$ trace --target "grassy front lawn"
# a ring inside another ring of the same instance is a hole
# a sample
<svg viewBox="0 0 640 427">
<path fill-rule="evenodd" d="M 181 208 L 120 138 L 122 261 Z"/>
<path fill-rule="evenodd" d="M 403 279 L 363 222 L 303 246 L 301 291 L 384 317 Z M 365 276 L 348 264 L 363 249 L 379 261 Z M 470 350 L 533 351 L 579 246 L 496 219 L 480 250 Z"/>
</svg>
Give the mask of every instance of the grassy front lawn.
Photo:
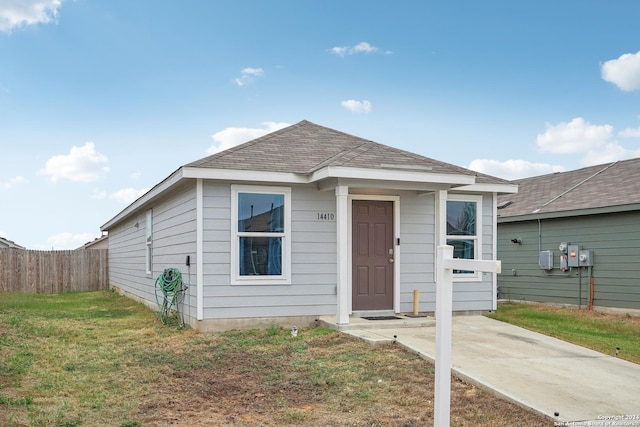
<svg viewBox="0 0 640 427">
<path fill-rule="evenodd" d="M 0 426 L 86 426 L 274 426 L 289 425 L 312 426 L 424 426 L 433 423 L 434 371 L 431 363 L 394 345 L 373 346 L 347 335 L 319 328 L 300 328 L 297 338 L 276 325 L 266 330 L 235 331 L 219 334 L 207 334 L 176 328 L 176 322 L 165 326 L 144 306 L 111 292 L 92 292 L 52 295 L 0 294 Z M 552 426 L 553 421 L 517 406 L 464 382 L 453 380 L 452 385 L 452 426 Z"/>
<path fill-rule="evenodd" d="M 532 304 L 503 303 L 498 306 L 498 310 L 490 314 L 489 317 L 554 337 L 613 356 L 616 355 L 616 348 L 620 349 L 618 357 L 640 364 L 640 318 L 622 315 L 607 314 L 594 311 L 581 310 L 559 306 Z"/>
</svg>

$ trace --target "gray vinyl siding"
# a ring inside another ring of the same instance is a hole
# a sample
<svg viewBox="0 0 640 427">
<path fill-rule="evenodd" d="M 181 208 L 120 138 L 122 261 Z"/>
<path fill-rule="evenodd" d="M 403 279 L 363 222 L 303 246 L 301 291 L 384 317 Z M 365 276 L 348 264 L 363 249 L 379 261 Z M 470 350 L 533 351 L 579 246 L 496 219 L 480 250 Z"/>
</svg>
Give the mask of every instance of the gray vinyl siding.
<svg viewBox="0 0 640 427">
<path fill-rule="evenodd" d="M 186 282 L 188 278 L 185 264 L 186 256 L 190 255 L 194 262 L 196 234 L 195 220 L 196 216 L 195 186 L 192 181 L 191 184 L 182 186 L 178 191 L 174 191 L 165 198 L 137 212 L 133 217 L 109 230 L 109 278 L 110 284 L 148 301 L 156 302 L 154 286 L 155 280 L 165 268 L 174 267 L 181 271 Z M 146 274 L 146 212 L 152 208 L 152 274 Z"/>
<path fill-rule="evenodd" d="M 492 310 L 493 292 L 493 277 L 491 273 L 481 273 L 481 281 L 469 282 L 454 282 L 453 289 L 454 294 L 453 299 L 453 311 L 467 311 Z M 493 250 L 493 231 L 494 227 L 493 206 L 493 198 L 491 194 L 485 194 L 482 198 L 482 248 L 481 246 L 482 259 L 487 260 L 494 259 Z"/>
<path fill-rule="evenodd" d="M 400 293 L 400 312 L 413 312 L 414 290 L 419 290 L 420 312 L 433 312 L 435 308 L 435 285 L 434 281 L 435 257 L 435 199 L 433 194 L 423 195 L 408 192 L 401 194 L 400 209 L 400 280 L 401 284 Z"/>
<path fill-rule="evenodd" d="M 435 312 L 436 289 L 435 278 L 435 195 L 418 196 L 413 193 L 408 193 L 401 196 L 401 281 L 400 308 L 401 312 L 411 312 L 413 308 L 413 292 L 416 288 L 419 292 L 419 308 L 421 312 Z M 482 274 L 482 281 L 466 282 L 454 282 L 453 307 L 454 311 L 467 311 L 488 310 L 492 309 L 493 293 L 492 274 Z M 493 259 L 493 197 L 485 194 L 482 199 L 481 211 L 482 219 L 482 246 L 481 251 L 483 259 Z"/>
<path fill-rule="evenodd" d="M 146 300 L 152 301 L 154 296 L 149 287 L 150 278 L 145 272 L 145 210 L 109 230 L 109 249 L 108 253 L 109 263 L 109 284 Z"/>
<path fill-rule="evenodd" d="M 336 221 L 317 221 L 317 212 L 336 212 L 335 193 L 320 191 L 313 187 L 293 187 L 291 197 L 291 285 L 231 285 L 231 255 L 231 192 L 229 184 L 204 183 L 204 189 L 204 285 L 204 319 L 335 314 L 336 301 L 336 277 L 337 273 L 336 244 Z"/>
<path fill-rule="evenodd" d="M 196 314 L 196 274 L 200 263 L 203 276 L 203 316 L 209 319 L 336 314 L 336 290 L 337 268 L 336 245 L 336 220 L 318 220 L 318 212 L 336 213 L 336 199 L 334 191 L 321 191 L 313 186 L 293 186 L 291 194 L 291 285 L 260 285 L 231 284 L 231 184 L 203 180 L 202 260 L 197 260 L 197 209 L 195 181 L 187 181 L 150 206 L 146 206 L 109 230 L 110 283 L 147 301 L 155 302 L 154 281 L 164 268 L 175 267 L 182 272 L 183 280 L 189 287 L 185 300 L 184 312 L 191 316 Z M 400 198 L 400 279 L 400 311 L 411 312 L 413 308 L 413 289 L 420 291 L 420 312 L 435 311 L 435 199 L 433 194 L 421 195 L 411 191 L 396 193 Z M 454 287 L 454 310 L 486 310 L 491 308 L 492 300 L 491 274 L 484 274 L 482 282 L 455 282 Z M 492 259 L 492 196 L 484 195 L 482 205 L 482 259 Z M 153 274 L 145 274 L 145 213 L 150 207 L 153 211 Z M 186 256 L 190 256 L 191 268 L 185 265 Z"/>
<path fill-rule="evenodd" d="M 540 220 L 540 239 L 538 235 L 538 224 L 536 220 L 517 222 L 504 222 L 499 224 L 498 252 L 503 264 L 503 271 L 498 280 L 500 298 L 588 306 L 589 302 L 589 271 L 588 267 L 574 268 L 564 276 L 559 269 L 559 244 L 564 241 L 578 245 L 583 249 L 593 250 L 594 264 L 591 270 L 594 282 L 594 306 L 640 309 L 640 230 L 639 211 Z M 538 268 L 538 255 L 539 245 L 542 250 L 552 250 L 554 254 L 554 270 L 547 274 Z M 515 245 L 509 241 L 518 237 L 522 238 L 523 245 Z M 516 276 L 512 275 L 511 270 L 516 269 Z"/>
</svg>

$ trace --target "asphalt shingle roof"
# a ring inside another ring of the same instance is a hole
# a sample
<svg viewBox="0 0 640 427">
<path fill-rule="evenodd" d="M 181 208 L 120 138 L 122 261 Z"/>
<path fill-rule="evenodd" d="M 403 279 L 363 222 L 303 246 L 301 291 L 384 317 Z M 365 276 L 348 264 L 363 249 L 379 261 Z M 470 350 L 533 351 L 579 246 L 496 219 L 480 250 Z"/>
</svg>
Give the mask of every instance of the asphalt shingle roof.
<svg viewBox="0 0 640 427">
<path fill-rule="evenodd" d="M 336 166 L 357 168 L 394 169 L 414 170 L 442 174 L 456 174 L 476 176 L 476 183 L 490 183 L 509 184 L 508 181 L 475 172 L 467 169 L 351 135 L 303 120 L 303 121 L 232 148 L 185 165 L 187 167 L 294 173 L 308 175 L 325 167 Z"/>
<path fill-rule="evenodd" d="M 547 213 L 602 208 L 640 203 L 640 158 L 587 167 L 573 171 L 556 173 L 513 181 L 518 185 L 518 194 L 499 195 L 498 204 L 512 203 L 498 211 L 498 217 L 510 217 L 538 213 Z"/>
</svg>

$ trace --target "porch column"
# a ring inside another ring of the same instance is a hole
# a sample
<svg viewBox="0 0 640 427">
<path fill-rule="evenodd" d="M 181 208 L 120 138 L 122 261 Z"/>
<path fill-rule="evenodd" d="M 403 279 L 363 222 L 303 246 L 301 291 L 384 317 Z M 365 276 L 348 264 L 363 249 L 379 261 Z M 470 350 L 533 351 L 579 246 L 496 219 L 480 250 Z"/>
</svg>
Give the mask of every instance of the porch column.
<svg viewBox="0 0 640 427">
<path fill-rule="evenodd" d="M 337 259 L 337 307 L 336 322 L 339 324 L 349 324 L 349 295 L 348 290 L 349 274 L 348 255 L 349 249 L 348 240 L 348 186 L 340 185 L 336 187 L 336 203 Z"/>
<path fill-rule="evenodd" d="M 448 190 L 438 190 L 436 193 L 436 238 L 436 248 L 439 246 L 446 245 L 447 223 L 447 206 Z"/>
</svg>

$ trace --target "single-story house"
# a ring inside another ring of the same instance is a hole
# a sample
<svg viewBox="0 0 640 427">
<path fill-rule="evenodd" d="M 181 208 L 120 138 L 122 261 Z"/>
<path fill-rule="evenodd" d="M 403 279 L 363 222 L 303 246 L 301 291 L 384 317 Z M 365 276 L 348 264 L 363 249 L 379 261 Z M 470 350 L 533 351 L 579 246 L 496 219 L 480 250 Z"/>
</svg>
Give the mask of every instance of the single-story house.
<svg viewBox="0 0 640 427">
<path fill-rule="evenodd" d="M 86 243 L 78 248 L 79 249 L 108 249 L 108 236 L 109 235 L 105 234 L 91 241 Z"/>
<path fill-rule="evenodd" d="M 14 248 L 17 249 L 24 249 L 26 248 L 12 241 L 7 239 L 0 236 L 0 249 Z"/>
<path fill-rule="evenodd" d="M 518 191 L 512 183 L 304 121 L 298 123 L 227 150 L 184 165 L 102 226 L 109 236 L 109 286 L 154 306 L 154 281 L 167 268 L 178 268 L 186 286 L 182 310 L 188 324 L 199 330 L 217 330 L 269 324 L 310 324 L 322 315 L 335 315 L 339 324 L 349 323 L 349 316 L 394 314 L 413 311 L 414 289 L 419 291 L 420 312 L 435 311 L 435 247 L 447 243 L 455 247 L 455 258 L 496 259 L 496 214 L 498 194 Z M 496 307 L 496 274 L 455 271 L 453 309 L 460 311 L 490 310 Z"/>
<path fill-rule="evenodd" d="M 587 167 L 569 172 L 556 173 L 514 181 L 520 187 L 517 194 L 499 195 L 498 200 L 498 256 L 502 262 L 502 274 L 498 277 L 499 297 L 505 299 L 565 304 L 588 308 L 605 308 L 640 309 L 640 158 Z"/>
</svg>

